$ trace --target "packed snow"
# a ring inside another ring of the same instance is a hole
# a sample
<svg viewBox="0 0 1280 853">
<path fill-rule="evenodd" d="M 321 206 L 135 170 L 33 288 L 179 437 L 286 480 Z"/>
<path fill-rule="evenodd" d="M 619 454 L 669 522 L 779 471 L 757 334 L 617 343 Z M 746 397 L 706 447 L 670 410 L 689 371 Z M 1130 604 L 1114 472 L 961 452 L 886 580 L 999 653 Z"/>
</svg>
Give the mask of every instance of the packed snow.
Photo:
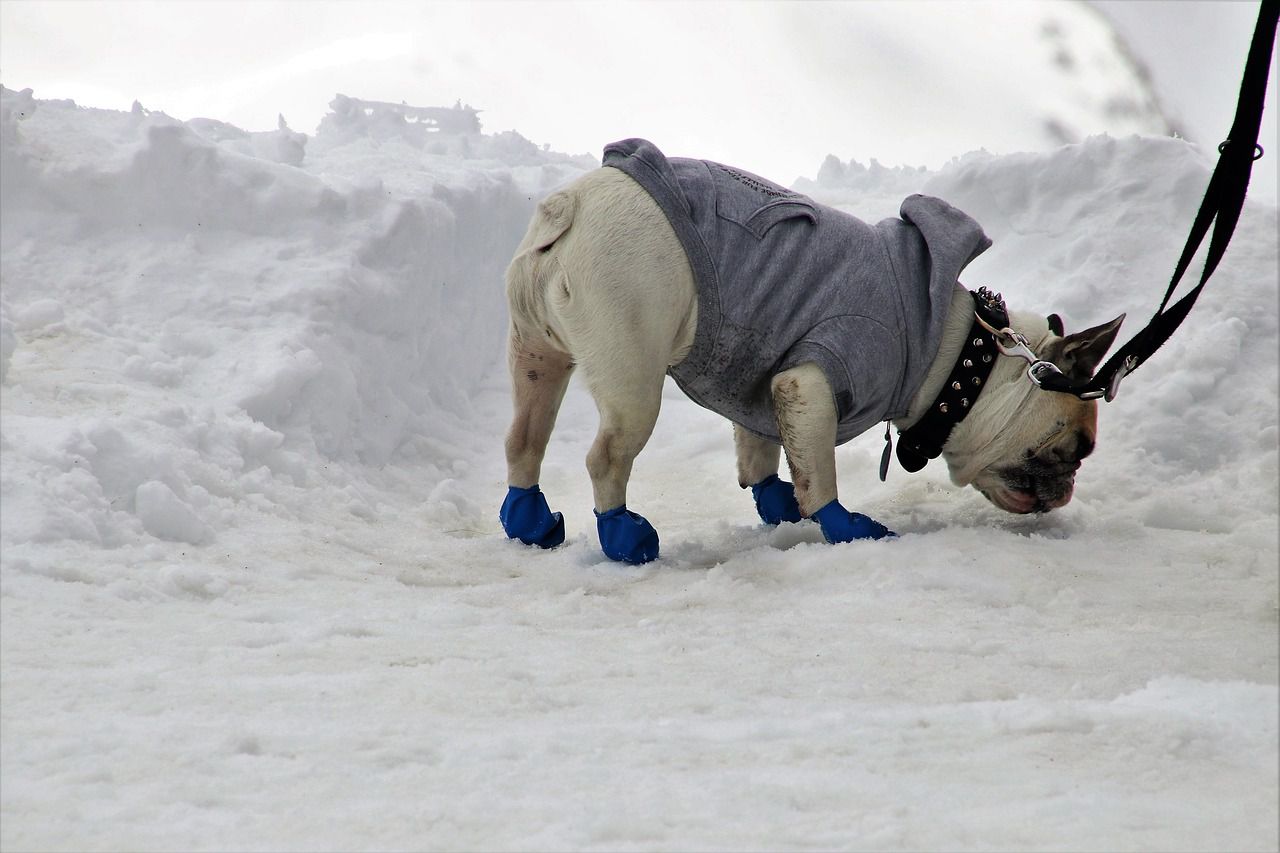
<svg viewBox="0 0 1280 853">
<path fill-rule="evenodd" d="M 314 137 L 288 128 L 254 134 L 208 118 L 183 123 L 138 104 L 128 113 L 0 91 L 0 370 L 0 645 L 0 845 L 7 849 L 1275 849 L 1277 845 L 1278 336 L 1276 207 L 1250 201 L 1230 251 L 1186 326 L 1101 409 L 1100 440 L 1066 509 L 1017 518 L 948 483 L 942 464 L 877 480 L 882 435 L 868 433 L 837 450 L 842 501 L 901 532 L 898 541 L 827 546 L 813 523 L 765 529 L 735 479 L 730 426 L 669 388 L 655 435 L 637 463 L 629 499 L 662 533 L 663 559 L 640 569 L 607 562 L 598 549 L 583 458 L 596 428 L 590 397 L 572 386 L 544 467 L 542 487 L 568 524 L 567 545 L 546 553 L 505 540 L 495 517 L 506 487 L 501 441 L 508 414 L 502 272 L 538 198 L 599 162 L 550 152 L 514 133 L 452 132 L 450 115 L 339 96 Z M 1204 190 L 1214 153 L 1173 137 L 1098 137 L 1036 154 L 964 153 L 939 170 L 889 168 L 832 157 L 796 188 L 870 220 L 891 215 L 909 192 L 938 194 L 980 220 L 996 243 L 965 275 L 1004 293 L 1013 307 L 1060 312 L 1070 331 L 1128 312 L 1130 333 L 1154 310 Z"/>
</svg>

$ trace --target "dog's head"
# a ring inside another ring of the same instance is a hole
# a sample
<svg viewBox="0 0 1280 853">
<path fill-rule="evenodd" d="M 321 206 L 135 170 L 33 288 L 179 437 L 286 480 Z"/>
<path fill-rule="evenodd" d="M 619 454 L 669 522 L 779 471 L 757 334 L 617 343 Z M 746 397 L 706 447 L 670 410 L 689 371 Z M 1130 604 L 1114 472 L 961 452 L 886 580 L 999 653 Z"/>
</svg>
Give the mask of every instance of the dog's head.
<svg viewBox="0 0 1280 853">
<path fill-rule="evenodd" d="M 1093 451 L 1097 438 L 1097 401 L 1038 388 L 1029 380 L 1025 360 L 1001 355 L 970 415 L 956 427 L 943 450 L 951 478 L 958 485 L 972 485 L 999 508 L 1016 513 L 1045 512 L 1065 505 L 1072 498 L 1076 473 L 1083 459 Z M 1040 359 L 1052 362 L 1071 379 L 1089 379 L 1115 339 L 1124 315 L 1107 323 L 1066 336 L 1059 318 L 1011 313 L 1011 326 L 1025 336 Z"/>
</svg>

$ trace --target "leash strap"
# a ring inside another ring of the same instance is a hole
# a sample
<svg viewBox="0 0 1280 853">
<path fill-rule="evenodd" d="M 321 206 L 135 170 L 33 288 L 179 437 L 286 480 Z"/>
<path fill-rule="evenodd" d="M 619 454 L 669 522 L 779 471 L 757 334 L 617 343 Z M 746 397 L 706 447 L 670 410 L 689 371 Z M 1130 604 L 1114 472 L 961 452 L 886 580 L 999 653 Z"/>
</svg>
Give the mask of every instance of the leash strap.
<svg viewBox="0 0 1280 853">
<path fill-rule="evenodd" d="M 1219 146 L 1219 157 L 1186 244 L 1160 306 L 1147 325 L 1114 354 L 1087 383 L 1054 389 L 1089 397 L 1103 396 L 1109 401 L 1115 398 L 1121 380 L 1144 362 L 1167 340 L 1188 314 L 1225 252 L 1241 214 L 1254 161 L 1262 156 L 1263 150 L 1257 143 L 1264 106 L 1272 50 L 1280 14 L 1280 0 L 1262 0 L 1245 68 L 1236 112 L 1228 139 Z M 1212 224 L 1213 228 L 1204 268 L 1198 284 L 1171 307 L 1167 307 L 1182 277 Z"/>
</svg>

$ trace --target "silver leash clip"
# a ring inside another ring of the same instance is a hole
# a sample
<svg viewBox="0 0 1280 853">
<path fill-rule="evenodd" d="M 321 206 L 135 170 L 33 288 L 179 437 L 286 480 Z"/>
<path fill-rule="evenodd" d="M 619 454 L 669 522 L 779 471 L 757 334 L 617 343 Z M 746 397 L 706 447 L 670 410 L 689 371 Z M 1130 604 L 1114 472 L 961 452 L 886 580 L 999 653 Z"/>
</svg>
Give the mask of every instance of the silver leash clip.
<svg viewBox="0 0 1280 853">
<path fill-rule="evenodd" d="M 1021 334 L 1008 327 L 998 330 L 992 330 L 996 337 L 996 344 L 1001 353 L 1007 356 L 1019 357 L 1033 364 L 1039 360 L 1036 354 L 1032 351 L 1026 338 Z"/>
<path fill-rule="evenodd" d="M 1086 400 L 1107 396 L 1108 401 L 1113 399 L 1120 378 L 1136 366 L 1136 359 L 1129 357 L 1108 390 L 1079 391 L 1054 363 L 1039 358 L 1031 348 L 1025 336 L 1009 327 L 997 330 L 979 315 L 975 314 L 978 322 L 994 336 L 997 348 L 1003 355 L 1024 359 L 1028 364 L 1027 374 L 1030 381 L 1038 388 L 1072 394 Z"/>
<path fill-rule="evenodd" d="M 1102 392 L 1105 397 L 1106 402 L 1111 402 L 1118 396 L 1119 386 L 1122 380 L 1137 367 L 1139 362 L 1137 356 L 1133 355 L 1129 355 L 1125 359 L 1115 373 L 1104 392 Z"/>
</svg>

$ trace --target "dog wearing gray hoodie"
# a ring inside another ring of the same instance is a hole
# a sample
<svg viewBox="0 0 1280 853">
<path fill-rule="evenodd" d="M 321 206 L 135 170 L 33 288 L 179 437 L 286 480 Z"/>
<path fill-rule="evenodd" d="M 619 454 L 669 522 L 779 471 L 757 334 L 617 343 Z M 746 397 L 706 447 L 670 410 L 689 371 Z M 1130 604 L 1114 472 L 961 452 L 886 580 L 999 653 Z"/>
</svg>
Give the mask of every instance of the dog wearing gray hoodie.
<svg viewBox="0 0 1280 853">
<path fill-rule="evenodd" d="M 885 525 L 843 507 L 837 495 L 835 447 L 885 420 L 899 428 L 898 459 L 911 472 L 941 454 L 956 485 L 972 485 L 998 507 L 1014 513 L 1044 512 L 1069 502 L 1080 462 L 1095 447 L 1097 402 L 1041 389 L 1028 379 L 1026 364 L 1005 347 L 1012 335 L 1023 342 L 1023 359 L 1050 363 L 1070 378 L 1088 378 L 1116 337 L 1122 318 L 1067 336 L 1058 317 L 1004 311 L 1003 301 L 984 290 L 972 294 L 957 281 L 966 265 L 992 244 L 976 221 L 940 199 L 915 194 L 903 201 L 899 216 L 871 225 L 740 169 L 702 160 L 667 157 L 647 140 L 629 139 L 606 147 L 603 166 L 542 201 L 507 271 L 514 416 L 506 440 L 509 489 L 499 515 L 506 534 L 529 545 L 552 548 L 564 541 L 563 517 L 551 510 L 538 485 L 543 457 L 572 371 L 581 370 L 600 413 L 599 431 L 586 459 L 602 549 L 611 559 L 640 564 L 659 557 L 659 535 L 645 518 L 625 505 L 632 464 L 648 440 L 658 416 L 664 377 L 669 374 L 691 399 L 733 421 L 739 487 L 751 489 L 762 521 L 772 524 L 815 519 L 830 543 L 891 537 Z M 793 482 L 777 476 L 784 449 Z"/>
</svg>

